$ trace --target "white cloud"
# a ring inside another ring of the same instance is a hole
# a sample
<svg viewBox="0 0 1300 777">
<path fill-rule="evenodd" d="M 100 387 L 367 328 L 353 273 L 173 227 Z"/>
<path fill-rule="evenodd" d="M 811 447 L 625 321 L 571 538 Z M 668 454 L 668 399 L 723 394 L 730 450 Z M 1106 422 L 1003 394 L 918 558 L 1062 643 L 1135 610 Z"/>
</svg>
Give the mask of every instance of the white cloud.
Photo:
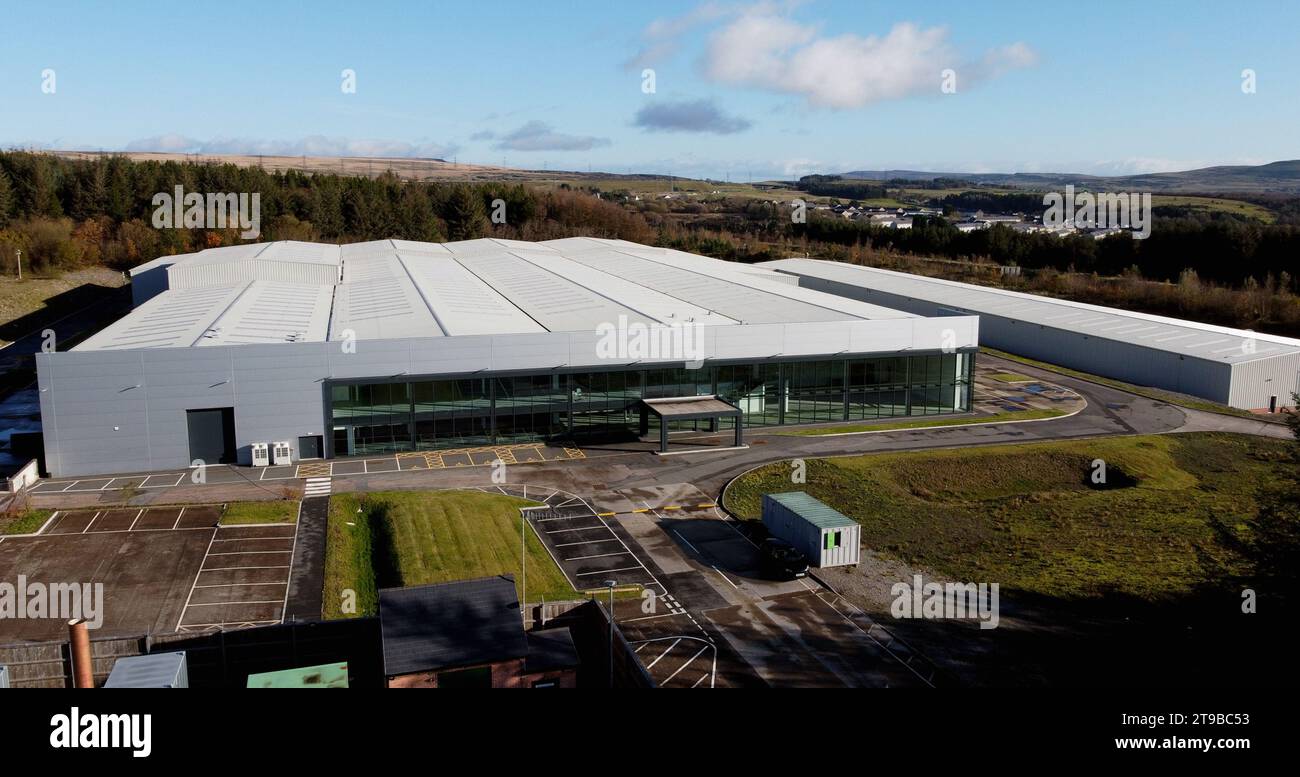
<svg viewBox="0 0 1300 777">
<path fill-rule="evenodd" d="M 700 62 L 704 76 L 714 82 L 800 96 L 813 106 L 835 109 L 861 108 L 872 103 L 919 94 L 941 94 L 942 72 L 949 67 L 957 73 L 959 92 L 1014 69 L 1032 66 L 1038 61 L 1035 52 L 1022 41 L 995 48 L 968 60 L 949 43 L 947 29 L 899 22 L 883 35 L 825 34 L 819 25 L 798 22 L 789 15 L 800 2 L 768 0 L 749 4 L 705 3 L 686 15 L 654 21 L 642 32 L 644 46 L 624 67 L 639 68 L 675 54 L 687 32 L 706 26 L 716 27 L 709 36 Z"/>
<path fill-rule="evenodd" d="M 712 34 L 704 59 L 705 74 L 715 81 L 803 96 L 811 105 L 835 109 L 849 109 L 917 94 L 939 94 L 943 70 L 950 68 L 956 71 L 960 90 L 1010 70 L 1031 65 L 1037 59 L 1027 44 L 1017 43 L 989 51 L 977 61 L 965 65 L 949 43 L 947 30 L 941 27 L 923 28 L 911 23 L 898 23 L 885 36 L 845 34 L 823 37 L 816 28 L 780 16 L 745 14 Z"/>
</svg>

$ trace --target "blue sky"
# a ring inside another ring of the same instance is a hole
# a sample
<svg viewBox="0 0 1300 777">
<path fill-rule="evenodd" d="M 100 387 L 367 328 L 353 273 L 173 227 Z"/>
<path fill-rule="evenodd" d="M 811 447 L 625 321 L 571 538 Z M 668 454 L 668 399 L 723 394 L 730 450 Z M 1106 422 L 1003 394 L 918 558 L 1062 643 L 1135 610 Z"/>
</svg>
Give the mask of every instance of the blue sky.
<svg viewBox="0 0 1300 777">
<path fill-rule="evenodd" d="M 462 161 L 538 168 L 671 173 L 738 180 L 866 168 L 1123 173 L 1297 158 L 1300 121 L 1300 3 L 1096 2 L 1078 4 L 854 1 L 655 2 L 499 1 L 492 2 L 372 3 L 226 3 L 196 11 L 195 4 L 23 3 L 7 7 L 0 56 L 0 145 L 66 148 L 453 156 Z M 356 71 L 356 93 L 341 91 L 342 70 Z M 1257 92 L 1242 93 L 1242 70 L 1255 71 Z M 956 93 L 941 91 L 944 68 L 955 71 Z M 54 94 L 41 91 L 45 69 L 54 70 Z M 642 71 L 654 69 L 654 93 L 644 92 Z"/>
</svg>

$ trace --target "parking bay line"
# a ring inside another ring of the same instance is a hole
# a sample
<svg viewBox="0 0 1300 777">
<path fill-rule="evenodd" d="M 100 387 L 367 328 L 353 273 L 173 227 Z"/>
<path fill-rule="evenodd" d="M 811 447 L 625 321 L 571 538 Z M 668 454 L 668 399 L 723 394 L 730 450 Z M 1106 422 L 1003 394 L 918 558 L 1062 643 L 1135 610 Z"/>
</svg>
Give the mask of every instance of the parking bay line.
<svg viewBox="0 0 1300 777">
<path fill-rule="evenodd" d="M 260 600 L 233 602 L 192 603 L 186 605 L 187 608 L 206 606 L 240 605 L 255 604 L 281 604 L 282 600 L 278 599 L 276 600 Z"/>
<path fill-rule="evenodd" d="M 646 670 L 648 671 L 654 667 L 660 660 L 670 652 L 681 642 L 681 638 L 677 638 L 670 646 L 659 655 L 656 659 L 646 666 Z"/>
<path fill-rule="evenodd" d="M 670 675 L 658 684 L 660 687 L 664 686 L 688 666 L 697 658 L 707 650 L 711 646 L 707 644 Z"/>
<path fill-rule="evenodd" d="M 591 559 L 595 558 L 610 557 L 626 555 L 632 555 L 627 552 L 617 552 L 619 553 L 599 554 L 563 559 L 566 561 L 573 561 Z"/>
<path fill-rule="evenodd" d="M 277 582 L 236 583 L 222 584 L 212 584 L 195 586 L 195 588 L 213 588 L 242 586 L 264 586 L 273 585 L 278 586 L 287 584 L 290 581 L 286 580 Z"/>
<path fill-rule="evenodd" d="M 617 572 L 625 571 L 644 570 L 644 567 L 640 566 L 635 567 L 621 568 L 616 569 L 600 570 L 584 573 L 578 573 L 574 576 L 587 576 L 605 574 L 611 574 Z"/>
</svg>

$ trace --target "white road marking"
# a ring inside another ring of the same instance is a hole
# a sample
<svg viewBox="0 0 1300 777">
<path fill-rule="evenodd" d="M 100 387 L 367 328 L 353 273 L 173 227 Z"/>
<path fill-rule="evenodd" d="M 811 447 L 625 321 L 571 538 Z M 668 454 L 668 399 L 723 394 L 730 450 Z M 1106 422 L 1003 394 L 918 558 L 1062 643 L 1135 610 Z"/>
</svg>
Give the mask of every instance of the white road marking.
<svg viewBox="0 0 1300 777">
<path fill-rule="evenodd" d="M 600 554 L 576 557 L 565 559 L 567 561 L 573 561 L 590 559 L 595 558 L 610 557 L 626 555 L 630 555 L 626 552 L 617 552 L 619 553 Z"/>
<path fill-rule="evenodd" d="M 681 638 L 677 638 L 670 646 L 659 655 L 656 659 L 646 666 L 647 671 L 651 669 L 665 656 L 670 652 L 681 642 Z"/>
<path fill-rule="evenodd" d="M 670 681 L 702 654 L 711 646 L 705 645 L 685 663 L 661 682 L 659 684 L 661 687 Z"/>
<path fill-rule="evenodd" d="M 739 586 L 733 582 L 723 573 L 715 566 L 711 565 L 711 568 L 716 572 L 727 582 L 735 589 L 739 590 Z"/>
<path fill-rule="evenodd" d="M 203 570 L 203 564 L 206 560 L 207 553 L 206 549 L 204 557 L 201 561 L 199 570 L 196 574 L 184 606 L 183 605 L 181 614 L 178 619 L 177 625 L 175 630 L 179 630 L 184 619 L 185 614 L 189 606 L 197 581 Z M 207 550 L 211 550 L 211 545 L 219 530 L 214 526 Z"/>
<path fill-rule="evenodd" d="M 644 569 L 644 567 L 638 566 L 636 567 L 620 568 L 616 569 L 600 570 L 584 573 L 579 573 L 575 576 L 587 576 L 605 574 L 610 574 L 623 571 L 633 571 L 639 569 Z"/>
</svg>

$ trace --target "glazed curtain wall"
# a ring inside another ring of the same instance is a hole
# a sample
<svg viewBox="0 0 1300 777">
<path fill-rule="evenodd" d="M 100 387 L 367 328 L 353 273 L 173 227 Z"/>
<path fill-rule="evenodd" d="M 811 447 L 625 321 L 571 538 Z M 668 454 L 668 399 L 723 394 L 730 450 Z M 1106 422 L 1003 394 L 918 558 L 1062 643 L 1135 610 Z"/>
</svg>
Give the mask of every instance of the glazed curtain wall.
<svg viewBox="0 0 1300 777">
<path fill-rule="evenodd" d="M 973 353 L 944 354 L 713 366 L 695 370 L 675 368 L 537 375 L 510 375 L 450 380 L 346 384 L 331 386 L 334 455 L 367 455 L 385 452 L 440 449 L 554 439 L 636 434 L 639 422 L 638 400 L 648 398 L 716 394 L 741 407 L 746 427 L 860 420 L 969 411 Z"/>
</svg>

